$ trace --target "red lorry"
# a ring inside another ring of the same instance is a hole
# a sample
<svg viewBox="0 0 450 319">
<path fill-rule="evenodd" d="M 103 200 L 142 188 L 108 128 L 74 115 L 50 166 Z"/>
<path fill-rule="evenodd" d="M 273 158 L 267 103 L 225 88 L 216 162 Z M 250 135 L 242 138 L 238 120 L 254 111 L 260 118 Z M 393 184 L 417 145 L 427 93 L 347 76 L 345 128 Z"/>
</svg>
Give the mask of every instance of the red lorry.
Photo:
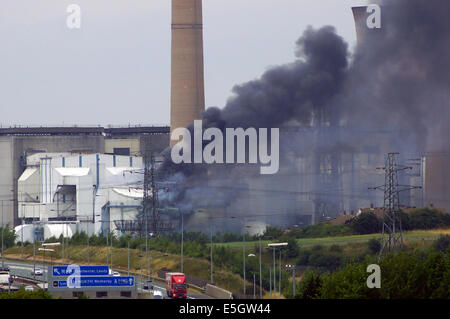
<svg viewBox="0 0 450 319">
<path fill-rule="evenodd" d="M 166 290 L 168 297 L 173 298 L 179 298 L 186 299 L 187 297 L 186 276 L 182 273 L 181 273 L 170 272 L 166 273 Z"/>
</svg>

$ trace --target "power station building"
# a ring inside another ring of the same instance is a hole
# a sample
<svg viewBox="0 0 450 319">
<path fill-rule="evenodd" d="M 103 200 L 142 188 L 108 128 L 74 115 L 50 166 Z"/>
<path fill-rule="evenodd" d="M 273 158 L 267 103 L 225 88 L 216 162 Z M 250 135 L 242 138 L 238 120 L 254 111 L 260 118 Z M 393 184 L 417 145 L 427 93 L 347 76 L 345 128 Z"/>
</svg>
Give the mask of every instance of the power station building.
<svg viewBox="0 0 450 319">
<path fill-rule="evenodd" d="M 0 128 L 0 196 L 2 207 L 2 219 L 4 225 L 16 226 L 21 224 L 21 217 L 19 217 L 19 208 L 24 201 L 36 200 L 36 195 L 39 202 L 52 194 L 44 192 L 45 188 L 39 190 L 35 189 L 31 192 L 35 197 L 23 197 L 18 188 L 19 182 L 24 182 L 29 179 L 35 180 L 40 171 L 27 176 L 31 171 L 28 166 L 33 155 L 45 158 L 42 154 L 64 153 L 65 155 L 57 161 L 52 161 L 52 165 L 59 165 L 63 168 L 62 158 L 73 160 L 77 163 L 65 162 L 67 172 L 68 167 L 86 168 L 87 160 L 96 154 L 102 157 L 108 155 L 108 161 L 101 164 L 114 169 L 114 157 L 118 166 L 137 167 L 142 164 L 142 157 L 148 153 L 158 154 L 169 146 L 169 127 L 136 126 L 136 127 L 26 127 Z M 89 199 L 90 204 L 83 207 L 83 213 L 92 212 L 92 203 Z M 89 194 L 92 194 L 92 185 L 96 184 L 95 179 L 89 186 Z M 48 197 L 42 203 L 49 201 L 54 202 L 53 198 Z M 91 176 L 94 170 L 92 168 L 87 175 Z M 69 191 L 68 187 L 60 191 Z M 80 156 L 82 163 L 78 163 Z M 33 159 L 33 165 L 37 164 Z M 26 183 L 26 187 L 32 187 Z M 103 178 L 101 173 L 99 178 Z M 27 209 L 27 214 L 31 213 Z M 80 181 L 84 178 L 80 177 Z"/>
<path fill-rule="evenodd" d="M 27 229 L 41 230 L 42 238 L 57 237 L 62 234 L 69 237 L 74 233 L 83 231 L 88 234 L 108 233 L 113 232 L 117 235 L 121 235 L 114 224 L 116 220 L 137 220 L 141 214 L 143 196 L 141 171 L 143 166 L 142 157 L 132 156 L 97 154 L 83 154 L 75 155 L 68 153 L 38 153 L 26 157 L 26 168 L 18 180 L 18 217 L 21 223 L 16 229 L 17 239 L 21 240 L 22 233 L 31 234 Z M 24 242 L 33 240 L 25 235 Z"/>
</svg>

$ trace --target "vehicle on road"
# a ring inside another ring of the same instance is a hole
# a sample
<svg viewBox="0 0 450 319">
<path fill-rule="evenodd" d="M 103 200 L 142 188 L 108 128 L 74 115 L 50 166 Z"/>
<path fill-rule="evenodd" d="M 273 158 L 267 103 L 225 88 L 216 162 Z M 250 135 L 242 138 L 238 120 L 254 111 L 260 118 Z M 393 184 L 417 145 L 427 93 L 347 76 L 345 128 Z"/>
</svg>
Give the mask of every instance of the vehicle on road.
<svg viewBox="0 0 450 319">
<path fill-rule="evenodd" d="M 185 274 L 181 273 L 170 272 L 166 273 L 166 290 L 168 297 L 173 298 L 177 298 L 186 299 L 187 297 L 187 293 L 186 278 Z"/>
<path fill-rule="evenodd" d="M 43 275 L 43 270 L 40 268 L 35 268 L 33 273 L 33 271 L 32 270 L 31 275 L 39 276 Z"/>
<path fill-rule="evenodd" d="M 8 271 L 7 271 L 3 269 L 1 270 L 0 271 L 0 284 L 7 284 L 11 283 L 12 279 L 10 275 L 9 269 Z"/>
<path fill-rule="evenodd" d="M 152 281 L 145 281 L 143 287 L 144 290 L 152 290 L 154 289 Z"/>
<path fill-rule="evenodd" d="M 116 271 L 114 271 L 111 269 L 109 269 L 109 276 L 120 276 L 120 273 Z"/>
<path fill-rule="evenodd" d="M 164 299 L 162 292 L 158 290 L 154 290 L 153 295 L 153 299 Z"/>
</svg>

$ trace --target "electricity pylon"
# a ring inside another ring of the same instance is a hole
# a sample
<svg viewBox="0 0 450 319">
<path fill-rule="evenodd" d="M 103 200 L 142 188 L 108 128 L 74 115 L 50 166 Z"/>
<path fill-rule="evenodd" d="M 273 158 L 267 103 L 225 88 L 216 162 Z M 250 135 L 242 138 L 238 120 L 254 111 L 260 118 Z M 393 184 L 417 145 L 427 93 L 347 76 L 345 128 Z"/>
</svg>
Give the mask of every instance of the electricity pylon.
<svg viewBox="0 0 450 319">
<path fill-rule="evenodd" d="M 383 219 L 381 243 L 381 246 L 378 258 L 379 261 L 382 256 L 392 251 L 393 252 L 403 248 L 403 239 L 401 219 L 401 214 L 399 192 L 414 189 L 420 189 L 420 186 L 399 185 L 398 180 L 398 172 L 413 168 L 406 166 L 401 166 L 396 163 L 396 157 L 400 153 L 388 153 L 386 160 L 385 166 L 377 169 L 381 169 L 385 171 L 385 185 L 380 186 L 369 189 L 379 189 L 384 191 Z"/>
</svg>

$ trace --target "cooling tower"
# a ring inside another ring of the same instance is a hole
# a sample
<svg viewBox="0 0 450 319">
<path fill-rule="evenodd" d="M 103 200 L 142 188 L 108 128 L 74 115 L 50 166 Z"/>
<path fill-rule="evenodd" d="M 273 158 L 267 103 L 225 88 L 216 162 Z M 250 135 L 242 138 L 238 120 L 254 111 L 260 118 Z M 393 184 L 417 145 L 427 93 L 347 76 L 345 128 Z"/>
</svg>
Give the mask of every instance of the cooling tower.
<svg viewBox="0 0 450 319">
<path fill-rule="evenodd" d="M 369 28 L 367 24 L 373 15 L 373 11 L 369 9 L 369 12 L 367 12 L 368 8 L 367 6 L 361 6 L 359 7 L 352 7 L 352 10 L 355 22 L 357 41 L 358 44 L 362 44 L 366 39 L 371 39 L 376 41 L 378 39 L 375 39 L 376 35 L 381 33 L 385 31 L 388 27 L 384 18 L 385 16 L 384 11 L 381 11 L 380 16 L 381 22 L 381 28 Z M 387 8 L 382 6 L 381 10 L 384 8 Z"/>
<path fill-rule="evenodd" d="M 203 54 L 202 0 L 172 0 L 172 35 L 171 68 L 171 132 L 177 128 L 186 127 L 196 119 L 201 119 L 201 114 L 205 108 L 204 85 Z M 175 145 L 176 141 L 171 141 L 171 145 Z"/>
<path fill-rule="evenodd" d="M 357 39 L 357 43 L 361 43 L 363 39 L 364 35 L 367 31 L 366 20 L 367 19 L 366 12 L 367 7 L 363 6 L 365 7 L 353 7 L 352 10 L 354 16 L 356 31 Z"/>
</svg>

